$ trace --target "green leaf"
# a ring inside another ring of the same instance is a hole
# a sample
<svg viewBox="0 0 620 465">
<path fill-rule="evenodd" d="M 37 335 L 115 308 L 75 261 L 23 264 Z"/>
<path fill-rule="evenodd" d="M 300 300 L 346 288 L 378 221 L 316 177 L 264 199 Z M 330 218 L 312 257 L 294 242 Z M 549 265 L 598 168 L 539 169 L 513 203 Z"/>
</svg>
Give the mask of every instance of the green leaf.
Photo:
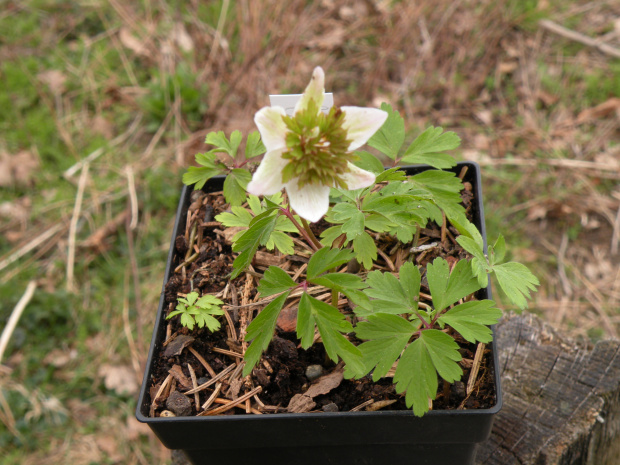
<svg viewBox="0 0 620 465">
<path fill-rule="evenodd" d="M 375 260 L 377 259 L 377 248 L 374 239 L 366 232 L 364 232 L 354 238 L 353 243 L 353 249 L 355 253 L 355 258 L 367 269 L 371 269 Z"/>
<path fill-rule="evenodd" d="M 264 210 L 263 206 L 262 206 L 260 198 L 256 195 L 250 194 L 247 199 L 248 205 L 252 211 L 253 215 L 258 215 L 262 213 Z"/>
<path fill-rule="evenodd" d="M 347 220 L 342 224 L 341 231 L 347 235 L 347 240 L 349 241 L 353 240 L 357 237 L 364 233 L 365 225 L 365 219 L 364 215 L 361 211 L 358 210 Z"/>
<path fill-rule="evenodd" d="M 478 234 L 475 239 L 462 234 L 456 238 L 457 242 L 468 252 L 474 256 L 471 262 L 472 270 L 474 275 L 477 279 L 480 286 L 484 288 L 488 286 L 488 274 L 492 271 L 489 265 L 486 255 L 484 253 L 483 248 L 482 237 Z"/>
<path fill-rule="evenodd" d="M 365 151 L 356 151 L 355 154 L 360 158 L 354 162 L 354 165 L 358 166 L 358 167 L 373 173 L 377 175 L 384 171 L 384 167 L 380 160 L 377 157 L 370 153 Z"/>
<path fill-rule="evenodd" d="M 401 163 L 424 164 L 432 166 L 438 169 L 447 169 L 452 167 L 456 165 L 456 161 L 453 156 L 443 153 L 430 153 L 428 154 L 405 155 L 401 160 Z"/>
<path fill-rule="evenodd" d="M 262 352 L 268 348 L 269 344 L 273 337 L 278 317 L 283 306 L 290 293 L 285 293 L 272 301 L 255 317 L 247 328 L 247 332 L 245 338 L 248 341 L 252 341 L 245 353 L 244 358 L 246 364 L 243 370 L 243 376 L 250 374 L 253 368 L 260 359 Z"/>
<path fill-rule="evenodd" d="M 242 207 L 238 206 L 231 206 L 231 212 L 225 212 L 220 214 L 215 217 L 215 220 L 220 222 L 226 227 L 242 227 L 247 228 L 252 220 L 253 218 L 252 214 L 246 209 Z"/>
<path fill-rule="evenodd" d="M 283 270 L 275 266 L 270 266 L 264 273 L 263 277 L 260 281 L 257 289 L 261 296 L 261 297 L 265 297 L 289 290 L 297 285 L 293 279 Z"/>
<path fill-rule="evenodd" d="M 245 151 L 245 158 L 250 159 L 261 155 L 267 151 L 261 139 L 259 131 L 252 131 L 247 137 Z"/>
<path fill-rule="evenodd" d="M 466 302 L 456 306 L 439 317 L 438 321 L 452 327 L 468 341 L 472 343 L 480 342 L 487 343 L 492 340 L 492 334 L 491 330 L 487 325 L 495 325 L 502 316 L 502 311 L 494 306 L 495 302 L 488 300 Z"/>
<path fill-rule="evenodd" d="M 238 206 L 245 202 L 246 198 L 246 191 L 247 185 L 253 176 L 245 169 L 233 169 L 226 177 L 223 188 L 223 192 L 227 202 L 228 202 L 233 206 Z"/>
<path fill-rule="evenodd" d="M 181 317 L 180 321 L 183 326 L 187 327 L 190 331 L 194 329 L 195 321 L 192 315 L 186 312 L 181 313 Z"/>
<path fill-rule="evenodd" d="M 340 356 L 350 368 L 356 373 L 364 370 L 361 361 L 361 352 L 341 334 L 352 331 L 352 326 L 336 308 L 304 293 L 301 298 L 298 309 L 297 324 L 297 335 L 301 342 L 302 348 L 306 349 L 312 345 L 314 337 L 315 326 L 317 327 L 327 354 L 335 363 Z"/>
<path fill-rule="evenodd" d="M 239 256 L 233 261 L 233 271 L 230 278 L 233 279 L 240 275 L 250 264 L 259 246 L 265 245 L 274 229 L 277 221 L 277 214 L 272 210 L 268 210 L 253 219 L 249 228 L 233 243 L 233 251 L 239 252 Z"/>
<path fill-rule="evenodd" d="M 368 274 L 366 282 L 370 287 L 363 292 L 369 297 L 373 299 L 372 304 L 374 312 L 392 314 L 413 313 L 417 310 L 418 305 L 421 276 L 417 267 L 412 263 L 408 262 L 403 265 L 399 271 L 400 280 L 391 273 L 387 272 L 373 271 Z"/>
<path fill-rule="evenodd" d="M 330 289 L 340 292 L 351 289 L 362 289 L 367 287 L 367 285 L 360 276 L 347 273 L 329 273 L 308 280 L 313 284 L 324 286 Z"/>
<path fill-rule="evenodd" d="M 230 140 L 227 139 L 223 131 L 208 133 L 204 142 L 217 147 L 212 151 L 223 152 L 234 158 L 236 157 L 237 151 L 242 139 L 242 132 L 236 130 L 231 133 Z"/>
<path fill-rule="evenodd" d="M 212 316 L 208 314 L 203 313 L 199 313 L 193 316 L 199 328 L 208 327 L 209 331 L 214 332 L 219 330 L 221 326 L 219 321 Z"/>
<path fill-rule="evenodd" d="M 342 292 L 350 301 L 354 306 L 354 311 L 356 315 L 361 318 L 364 318 L 373 313 L 371 301 L 368 297 L 363 291 L 354 289 L 344 289 Z"/>
<path fill-rule="evenodd" d="M 460 379 L 462 371 L 457 362 L 461 360 L 461 356 L 458 350 L 459 346 L 450 336 L 438 330 L 422 330 L 420 337 L 408 346 L 399 361 L 394 378 L 397 393 L 407 392 L 405 399 L 408 407 L 413 407 L 415 416 L 421 416 L 428 411 L 428 401 L 435 398 L 438 385 L 437 374 L 450 383 Z"/>
<path fill-rule="evenodd" d="M 342 230 L 341 225 L 339 225 L 328 228 L 321 233 L 321 244 L 328 248 L 332 247 L 335 240 L 342 236 Z"/>
<path fill-rule="evenodd" d="M 296 331 L 297 336 L 303 349 L 307 349 L 314 343 L 314 334 L 316 323 L 312 310 L 311 298 L 308 294 L 304 292 L 301 297 L 298 308 Z"/>
<path fill-rule="evenodd" d="M 326 271 L 331 269 L 336 268 L 352 259 L 353 255 L 350 249 L 331 249 L 324 247 L 320 249 L 310 258 L 306 272 L 308 280 L 311 280 Z"/>
<path fill-rule="evenodd" d="M 463 235 L 459 235 L 456 239 L 459 244 L 464 249 L 472 255 L 477 258 L 486 262 L 486 258 L 481 244 L 480 244 L 475 240 L 469 237 Z"/>
<path fill-rule="evenodd" d="M 212 314 L 216 314 L 223 315 L 225 311 L 218 307 L 224 304 L 224 302 L 212 295 L 206 294 L 195 302 L 195 306 L 199 307 L 203 309 L 208 309 L 212 310 Z"/>
<path fill-rule="evenodd" d="M 221 325 L 212 315 L 222 315 L 226 312 L 219 307 L 224 303 L 220 299 L 208 294 L 198 299 L 199 294 L 195 291 L 190 293 L 185 298 L 178 298 L 178 303 L 175 311 L 171 312 L 167 317 L 167 320 L 177 315 L 181 315 L 181 324 L 192 330 L 197 323 L 200 328 L 206 327 L 213 332 L 219 330 Z"/>
<path fill-rule="evenodd" d="M 438 153 L 448 150 L 456 149 L 460 144 L 460 138 L 453 132 L 443 132 L 442 127 L 429 127 L 412 142 L 406 150 L 404 155 L 401 161 L 409 163 L 418 163 L 427 164 L 440 169 L 449 168 L 456 165 L 456 161 L 450 155 Z"/>
<path fill-rule="evenodd" d="M 377 213 L 372 213 L 365 218 L 365 226 L 369 229 L 376 232 L 386 232 L 391 230 L 394 225 L 387 217 L 381 214 Z"/>
<path fill-rule="evenodd" d="M 505 240 L 502 234 L 499 235 L 495 243 L 490 249 L 489 253 L 491 265 L 503 261 L 506 251 L 506 247 Z"/>
<path fill-rule="evenodd" d="M 476 226 L 467 219 L 464 213 L 461 214 L 447 215 L 450 222 L 458 231 L 460 235 L 457 239 L 458 242 L 460 237 L 465 237 L 471 239 L 473 243 L 467 241 L 461 244 L 462 247 L 470 253 L 475 256 L 486 261 L 484 254 L 484 242 L 482 237 Z"/>
<path fill-rule="evenodd" d="M 363 376 L 374 368 L 373 378 L 375 382 L 384 377 L 404 350 L 413 333 L 417 330 L 416 326 L 400 316 L 381 313 L 369 315 L 367 321 L 362 321 L 357 324 L 355 331 L 358 338 L 368 341 L 358 346 L 365 362 L 365 369 L 358 377 Z"/>
<path fill-rule="evenodd" d="M 478 281 L 473 274 L 470 262 L 466 260 L 459 260 L 450 274 L 448 262 L 444 259 L 440 257 L 435 259 L 432 264 L 427 265 L 427 277 L 429 288 L 431 292 L 435 312 L 439 312 L 451 305 L 460 299 L 465 297 L 480 289 Z"/>
<path fill-rule="evenodd" d="M 195 155 L 196 162 L 201 165 L 200 167 L 190 166 L 187 171 L 183 174 L 182 180 L 185 185 L 190 185 L 195 184 L 194 188 L 198 190 L 202 188 L 209 179 L 217 175 L 224 174 L 226 166 L 218 162 L 216 153 L 212 152 L 200 153 Z"/>
<path fill-rule="evenodd" d="M 445 171 L 435 170 L 428 170 L 412 176 L 409 179 L 413 186 L 431 195 L 432 199 L 441 209 L 445 211 L 447 217 L 452 217 L 464 213 L 464 209 L 461 204 L 460 192 L 463 188 L 462 182 L 454 173 Z"/>
<path fill-rule="evenodd" d="M 292 255 L 294 252 L 294 242 L 290 236 L 279 230 L 276 223 L 276 230 L 273 231 L 269 237 L 265 246 L 268 250 L 272 250 L 276 248 L 282 253 L 286 255 Z"/>
<path fill-rule="evenodd" d="M 516 305 L 521 309 L 527 308 L 527 301 L 530 297 L 530 291 L 535 291 L 537 286 L 540 284 L 538 280 L 525 265 L 515 262 L 509 262 L 503 264 L 494 266 L 493 270 L 500 286 L 512 303 Z"/>
<path fill-rule="evenodd" d="M 368 140 L 368 145 L 380 151 L 393 160 L 396 158 L 404 141 L 405 135 L 405 129 L 404 120 L 397 111 L 392 109 L 391 105 L 386 103 L 382 103 L 380 108 L 388 113 L 388 117 L 382 127 Z"/>
<path fill-rule="evenodd" d="M 375 182 L 377 184 L 381 182 L 390 181 L 403 181 L 407 179 L 407 175 L 404 171 L 397 167 L 393 168 L 387 169 L 381 173 L 377 175 Z"/>
</svg>

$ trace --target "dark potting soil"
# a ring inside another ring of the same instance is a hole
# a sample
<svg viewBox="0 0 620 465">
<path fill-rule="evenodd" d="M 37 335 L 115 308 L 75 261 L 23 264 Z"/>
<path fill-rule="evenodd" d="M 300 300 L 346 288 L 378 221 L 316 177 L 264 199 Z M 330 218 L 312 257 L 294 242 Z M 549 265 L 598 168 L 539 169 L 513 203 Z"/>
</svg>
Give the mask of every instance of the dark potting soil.
<svg viewBox="0 0 620 465">
<path fill-rule="evenodd" d="M 403 394 L 396 394 L 390 375 L 374 383 L 369 375 L 359 380 L 342 379 L 342 367 L 329 360 L 320 342 L 306 350 L 300 348 L 294 332 L 296 309 L 296 299 L 290 299 L 281 314 L 273 341 L 249 377 L 243 378 L 235 367 L 241 360 L 245 344 L 242 337 L 249 323 L 266 304 L 250 305 L 260 300 L 256 288 L 261 275 L 272 264 L 293 274 L 301 273 L 312 252 L 300 242 L 295 243 L 295 255 L 286 256 L 260 248 L 250 270 L 233 280 L 229 280 L 234 258 L 230 245 L 233 234 L 225 230 L 213 217 L 229 208 L 220 193 L 205 194 L 196 190 L 188 210 L 186 232 L 175 239 L 175 270 L 165 287 L 164 294 L 167 314 L 175 308 L 179 294 L 185 295 L 192 291 L 215 295 L 227 304 L 228 317 L 219 317 L 222 327 L 215 333 L 195 327 L 193 331 L 181 325 L 179 316 L 167 321 L 166 343 L 155 353 L 150 392 L 151 416 L 172 415 L 224 414 L 368 410 L 407 410 Z M 467 395 L 467 386 L 477 347 L 453 333 L 461 348 L 463 377 L 452 385 L 440 383 L 437 397 L 433 402 L 433 409 L 468 409 L 491 408 L 496 402 L 492 356 L 490 350 L 485 348 L 473 389 Z M 449 226 L 445 231 L 433 223 L 422 229 L 417 245 L 421 250 L 413 254 L 414 263 L 424 267 L 437 257 L 442 257 L 452 264 L 467 256 L 454 239 L 459 233 Z M 411 244 L 401 244 L 389 235 L 377 235 L 377 246 L 385 253 L 377 262 L 377 268 L 387 272 L 410 259 Z M 471 209 L 473 196 L 471 186 L 466 182 L 461 197 L 468 213 Z M 195 394 L 184 394 L 216 377 L 224 371 L 225 376 Z M 353 310 L 346 299 L 340 299 L 339 309 L 354 320 Z M 329 225 L 324 222 L 312 225 L 317 236 Z M 429 294 L 424 271 L 421 292 Z M 245 393 L 255 393 L 247 399 L 234 405 Z M 312 391 L 312 396 L 299 396 Z"/>
</svg>

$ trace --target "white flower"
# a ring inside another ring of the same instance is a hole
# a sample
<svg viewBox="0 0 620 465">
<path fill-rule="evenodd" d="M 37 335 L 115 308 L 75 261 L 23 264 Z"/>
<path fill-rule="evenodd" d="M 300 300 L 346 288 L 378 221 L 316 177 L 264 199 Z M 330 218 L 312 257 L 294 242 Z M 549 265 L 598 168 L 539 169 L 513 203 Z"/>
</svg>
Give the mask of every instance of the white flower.
<svg viewBox="0 0 620 465">
<path fill-rule="evenodd" d="M 307 88 L 295 107 L 295 116 L 287 117 L 284 108 L 277 106 L 263 108 L 256 113 L 255 120 L 267 152 L 247 188 L 248 192 L 255 195 L 271 195 L 286 187 L 290 205 L 300 217 L 312 222 L 319 221 L 329 208 L 329 192 L 331 187 L 340 187 L 352 190 L 367 187 L 374 183 L 375 175 L 352 164 L 350 160 L 354 160 L 353 151 L 362 146 L 385 122 L 388 113 L 378 109 L 348 106 L 331 109 L 327 115 L 320 111 L 324 98 L 324 73 L 321 67 L 316 67 Z"/>
</svg>

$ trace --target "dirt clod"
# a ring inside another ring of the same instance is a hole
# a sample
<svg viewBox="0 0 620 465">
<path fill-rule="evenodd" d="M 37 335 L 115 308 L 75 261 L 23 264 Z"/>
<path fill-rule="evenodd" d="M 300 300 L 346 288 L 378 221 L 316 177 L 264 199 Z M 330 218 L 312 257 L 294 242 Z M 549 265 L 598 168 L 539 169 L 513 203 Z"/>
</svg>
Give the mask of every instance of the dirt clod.
<svg viewBox="0 0 620 465">
<path fill-rule="evenodd" d="M 192 411 L 192 407 L 191 402 L 188 397 L 175 390 L 169 396 L 166 402 L 166 407 L 171 411 L 177 416 L 187 416 L 191 415 Z"/>
</svg>

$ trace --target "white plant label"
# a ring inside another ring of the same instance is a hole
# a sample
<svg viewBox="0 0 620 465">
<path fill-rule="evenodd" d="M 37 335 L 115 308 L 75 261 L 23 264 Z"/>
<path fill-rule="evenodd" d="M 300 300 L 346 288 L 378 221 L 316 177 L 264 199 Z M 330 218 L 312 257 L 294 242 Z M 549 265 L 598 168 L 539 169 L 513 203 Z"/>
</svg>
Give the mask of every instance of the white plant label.
<svg viewBox="0 0 620 465">
<path fill-rule="evenodd" d="M 270 102 L 271 106 L 279 106 L 284 108 L 288 116 L 293 116 L 295 107 L 296 104 L 303 94 L 285 94 L 283 95 L 270 95 Z M 333 105 L 333 93 L 325 93 L 325 97 L 321 110 L 325 113 L 329 112 L 330 109 Z"/>
</svg>

